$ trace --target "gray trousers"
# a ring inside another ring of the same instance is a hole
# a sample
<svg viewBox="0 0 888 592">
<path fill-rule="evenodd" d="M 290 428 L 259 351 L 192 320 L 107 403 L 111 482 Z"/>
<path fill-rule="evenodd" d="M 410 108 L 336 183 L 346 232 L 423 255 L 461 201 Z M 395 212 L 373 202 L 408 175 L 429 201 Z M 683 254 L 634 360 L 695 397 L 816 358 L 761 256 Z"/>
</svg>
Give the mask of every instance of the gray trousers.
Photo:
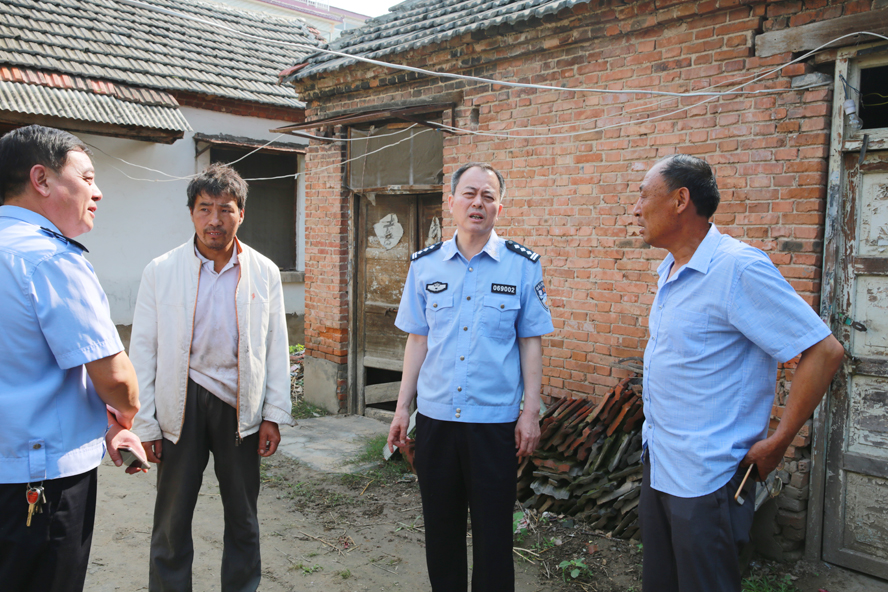
<svg viewBox="0 0 888 592">
<path fill-rule="evenodd" d="M 192 518 L 210 452 L 213 452 L 215 473 L 218 479 L 224 512 L 224 543 L 221 572 L 221 591 L 226 592 L 256 592 L 260 581 L 261 571 L 257 509 L 259 481 L 258 433 L 248 437 L 236 446 L 237 417 L 235 409 L 189 379 L 185 412 L 180 440 L 175 444 L 164 438 L 161 462 L 157 467 L 157 492 L 150 554 L 149 587 L 150 592 L 188 592 L 192 590 L 192 564 L 194 553 L 192 537 Z"/>
<path fill-rule="evenodd" d="M 650 488 L 650 462 L 646 458 L 640 502 L 640 517 L 643 547 L 643 592 L 741 592 L 741 580 L 739 552 L 748 541 L 754 513 L 754 481 L 750 478 L 744 488 L 745 503 L 741 505 L 734 500 L 734 496 L 746 472 L 746 468 L 739 469 L 728 483 L 713 493 L 699 497 L 680 498 Z"/>
</svg>

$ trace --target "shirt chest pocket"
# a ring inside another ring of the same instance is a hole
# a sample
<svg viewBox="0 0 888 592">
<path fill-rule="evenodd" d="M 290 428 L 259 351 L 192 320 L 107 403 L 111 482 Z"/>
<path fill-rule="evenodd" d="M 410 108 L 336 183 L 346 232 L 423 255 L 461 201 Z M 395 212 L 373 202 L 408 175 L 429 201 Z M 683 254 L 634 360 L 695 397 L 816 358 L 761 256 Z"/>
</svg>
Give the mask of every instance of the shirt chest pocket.
<svg viewBox="0 0 888 592">
<path fill-rule="evenodd" d="M 706 344 L 709 325 L 709 314 L 681 309 L 674 309 L 665 313 L 661 321 L 663 332 L 668 338 L 669 344 L 681 355 L 685 357 L 697 357 L 703 353 Z"/>
<path fill-rule="evenodd" d="M 516 324 L 518 315 L 521 308 L 520 301 L 517 296 L 508 296 L 486 295 L 483 302 L 483 330 L 488 337 L 501 342 L 508 342 L 516 338 Z"/>
<path fill-rule="evenodd" d="M 440 329 L 444 329 L 452 322 L 454 315 L 453 300 L 452 296 L 433 296 L 427 299 L 425 314 L 427 322 L 430 330 Z"/>
</svg>

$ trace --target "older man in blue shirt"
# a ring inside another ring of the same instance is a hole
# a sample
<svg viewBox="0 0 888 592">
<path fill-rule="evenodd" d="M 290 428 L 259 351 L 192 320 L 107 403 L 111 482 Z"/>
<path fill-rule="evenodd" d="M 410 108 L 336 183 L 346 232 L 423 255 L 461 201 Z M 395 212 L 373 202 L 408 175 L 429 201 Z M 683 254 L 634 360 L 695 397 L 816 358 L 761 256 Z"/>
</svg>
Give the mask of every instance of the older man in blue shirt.
<svg viewBox="0 0 888 592">
<path fill-rule="evenodd" d="M 645 467 L 640 507 L 644 551 L 643 588 L 646 592 L 712 592 L 740 590 L 739 547 L 747 541 L 754 509 L 752 503 L 741 504 L 733 499 L 749 465 L 754 465 L 760 479 L 775 469 L 803 423 L 810 417 L 842 361 L 844 350 L 812 308 L 799 297 L 763 252 L 721 233 L 709 221 L 720 201 L 714 175 L 706 162 L 683 154 L 662 159 L 647 173 L 640 188 L 641 195 L 633 211 L 645 242 L 670 252 L 658 269 L 658 288 L 649 319 L 650 338 L 644 354 L 644 400 L 646 420 L 643 429 Z M 768 437 L 770 412 L 774 400 L 777 365 L 801 354 L 787 404 L 778 428 Z"/>
<path fill-rule="evenodd" d="M 426 533 L 426 554 L 430 580 L 434 591 L 467 590 L 466 524 L 467 508 L 471 510 L 473 545 L 472 591 L 514 590 L 511 513 L 516 499 L 517 458 L 532 454 L 539 440 L 539 416 L 542 367 L 541 336 L 553 330 L 538 254 L 497 236 L 492 228 L 503 208 L 504 178 L 488 164 L 469 163 L 453 173 L 448 204 L 457 228 L 454 238 L 414 253 L 395 325 L 408 334 L 400 393 L 388 440 L 390 446 L 406 444 L 410 404 L 416 396 L 418 409 L 415 465 L 419 479 Z"/>
<path fill-rule="evenodd" d="M 140 441 L 128 429 L 138 409 L 137 379 L 110 317 L 107 300 L 90 264 L 83 256 L 85 248 L 72 238 L 91 230 L 101 193 L 95 183 L 95 172 L 85 145 L 69 133 L 39 126 L 31 126 L 10 132 L 0 140 L 0 252 L 0 327 L 4 328 L 0 348 L 0 504 L 0 586 L 5 590 L 79 591 L 83 588 L 95 515 L 97 469 L 107 446 L 116 465 L 122 464 L 117 448 L 124 444 L 142 456 Z M 40 513 L 29 512 L 29 502 L 36 500 Z"/>
</svg>

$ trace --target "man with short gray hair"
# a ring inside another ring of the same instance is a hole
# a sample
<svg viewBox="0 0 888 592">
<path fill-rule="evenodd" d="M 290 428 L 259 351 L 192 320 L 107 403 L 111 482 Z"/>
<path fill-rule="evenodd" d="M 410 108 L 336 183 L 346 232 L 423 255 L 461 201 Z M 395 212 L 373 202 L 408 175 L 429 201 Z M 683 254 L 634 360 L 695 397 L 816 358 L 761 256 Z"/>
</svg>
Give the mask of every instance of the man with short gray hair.
<svg viewBox="0 0 888 592">
<path fill-rule="evenodd" d="M 643 549 L 643 585 L 645 592 L 723 592 L 740 590 L 739 550 L 748 540 L 754 510 L 752 478 L 740 494 L 749 502 L 735 497 L 749 469 L 761 480 L 777 467 L 792 439 L 814 411 L 841 362 L 844 350 L 817 314 L 796 294 L 765 253 L 719 232 L 709 221 L 721 201 L 714 175 L 706 161 L 690 156 L 674 155 L 657 162 L 645 175 L 633 213 L 645 243 L 670 252 L 658 269 L 660 278 L 649 321 L 650 338 L 645 349 L 643 388 L 645 419 L 643 429 L 644 471 L 640 505 Z M 778 363 L 788 361 L 801 354 L 781 421 L 773 434 L 768 434 Z"/>
</svg>

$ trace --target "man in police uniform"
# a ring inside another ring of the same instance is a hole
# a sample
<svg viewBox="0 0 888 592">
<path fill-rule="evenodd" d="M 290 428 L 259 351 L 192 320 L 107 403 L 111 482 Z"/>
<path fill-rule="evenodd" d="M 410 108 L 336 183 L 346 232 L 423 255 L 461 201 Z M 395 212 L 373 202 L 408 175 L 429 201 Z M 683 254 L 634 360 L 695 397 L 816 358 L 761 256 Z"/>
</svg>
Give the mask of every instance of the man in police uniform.
<svg viewBox="0 0 888 592">
<path fill-rule="evenodd" d="M 466 525 L 467 508 L 471 510 L 473 546 L 472 591 L 514 590 L 511 515 L 516 498 L 517 458 L 532 454 L 539 440 L 539 417 L 542 370 L 541 336 L 553 331 L 538 255 L 516 243 L 499 238 L 493 228 L 501 211 L 505 188 L 503 176 L 488 164 L 468 163 L 453 173 L 448 205 L 457 228 L 454 238 L 414 253 L 395 325 L 409 334 L 397 407 L 388 438 L 389 447 L 406 445 L 410 403 L 417 397 L 416 451 L 415 464 L 419 479 L 425 523 L 427 564 L 433 591 L 467 590 Z"/>
<path fill-rule="evenodd" d="M 96 501 L 97 469 L 107 446 L 116 465 L 122 464 L 116 447 L 125 445 L 142 455 L 139 439 L 128 430 L 138 409 L 137 378 L 110 317 L 107 299 L 90 264 L 83 256 L 85 248 L 72 238 L 91 230 L 101 193 L 95 183 L 95 172 L 85 144 L 69 133 L 38 125 L 12 131 L 0 139 L 0 250 L 0 327 L 4 327 L 0 350 L 0 509 L 0 586 L 5 590 L 77 591 L 83 588 L 91 541 Z M 29 513 L 29 489 L 43 511 Z"/>
</svg>

